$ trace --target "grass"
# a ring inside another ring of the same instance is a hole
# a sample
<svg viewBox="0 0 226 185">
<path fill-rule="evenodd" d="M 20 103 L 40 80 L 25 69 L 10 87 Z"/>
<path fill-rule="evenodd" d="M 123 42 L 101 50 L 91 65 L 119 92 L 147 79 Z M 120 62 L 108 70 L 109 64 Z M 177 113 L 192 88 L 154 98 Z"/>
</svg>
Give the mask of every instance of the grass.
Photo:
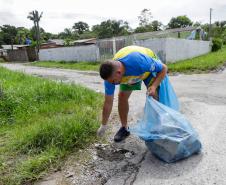
<svg viewBox="0 0 226 185">
<path fill-rule="evenodd" d="M 184 60 L 176 63 L 168 64 L 168 68 L 170 73 L 176 72 L 183 73 L 206 73 L 217 69 L 221 67 L 226 64 L 226 47 L 225 45 L 222 49 L 216 52 L 212 52 L 205 55 L 204 55 L 190 59 Z"/>
<path fill-rule="evenodd" d="M 0 58 L 0 63 L 4 63 L 6 61 L 2 58 Z"/>
<path fill-rule="evenodd" d="M 0 185 L 18 185 L 30 183 L 38 179 L 42 176 L 50 169 L 56 167 L 63 158 L 71 152 L 75 152 L 91 143 L 96 141 L 96 130 L 99 124 L 99 118 L 102 101 L 102 96 L 81 86 L 75 85 L 68 85 L 54 82 L 16 72 L 12 72 L 4 68 L 0 68 L 0 156 Z"/>
<path fill-rule="evenodd" d="M 30 63 L 32 64 L 30 65 L 42 67 L 55 68 L 73 69 L 79 70 L 83 70 L 85 71 L 89 70 L 94 71 L 98 71 L 99 69 L 100 62 L 70 62 L 60 61 L 58 62 L 54 61 L 42 61 L 38 62 Z"/>
</svg>

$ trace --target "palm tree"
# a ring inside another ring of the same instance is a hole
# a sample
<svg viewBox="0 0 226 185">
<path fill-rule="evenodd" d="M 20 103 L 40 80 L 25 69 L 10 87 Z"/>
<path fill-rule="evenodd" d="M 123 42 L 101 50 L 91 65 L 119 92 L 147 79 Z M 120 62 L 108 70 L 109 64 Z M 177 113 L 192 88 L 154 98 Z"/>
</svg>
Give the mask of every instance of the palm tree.
<svg viewBox="0 0 226 185">
<path fill-rule="evenodd" d="M 37 43 L 38 52 L 39 52 L 40 44 L 40 35 L 39 22 L 42 16 L 43 12 L 41 12 L 40 16 L 37 10 L 34 11 L 28 13 L 30 14 L 26 17 L 29 19 L 33 21 L 34 23 L 35 30 Z"/>
</svg>

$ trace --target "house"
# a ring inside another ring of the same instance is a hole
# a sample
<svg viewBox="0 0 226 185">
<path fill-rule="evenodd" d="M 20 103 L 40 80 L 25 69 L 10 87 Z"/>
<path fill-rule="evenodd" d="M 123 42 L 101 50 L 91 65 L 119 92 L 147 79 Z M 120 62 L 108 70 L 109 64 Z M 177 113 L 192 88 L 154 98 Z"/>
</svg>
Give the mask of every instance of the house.
<svg viewBox="0 0 226 185">
<path fill-rule="evenodd" d="M 45 43 L 41 44 L 40 49 L 55 48 L 64 46 L 64 42 L 65 43 L 63 39 L 50 39 Z"/>
</svg>

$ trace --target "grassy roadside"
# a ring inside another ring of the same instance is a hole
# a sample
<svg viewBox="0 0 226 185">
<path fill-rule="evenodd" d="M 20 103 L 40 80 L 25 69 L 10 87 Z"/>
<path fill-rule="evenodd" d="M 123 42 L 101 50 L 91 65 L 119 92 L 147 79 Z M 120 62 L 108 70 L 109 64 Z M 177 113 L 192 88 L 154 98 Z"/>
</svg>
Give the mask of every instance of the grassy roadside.
<svg viewBox="0 0 226 185">
<path fill-rule="evenodd" d="M 176 63 L 170 64 L 168 64 L 168 68 L 170 73 L 178 72 L 181 73 L 206 73 L 215 70 L 219 69 L 221 67 L 226 64 L 226 46 L 220 50 L 216 52 L 212 52 L 205 55 L 204 55 L 190 59 L 184 60 Z"/>
<path fill-rule="evenodd" d="M 72 69 L 79 70 L 83 70 L 85 71 L 89 70 L 94 71 L 98 71 L 100 63 L 101 62 L 69 62 L 61 61 L 57 62 L 51 61 L 42 61 L 38 62 L 30 63 L 32 64 L 30 65 L 42 67 L 55 68 Z"/>
<path fill-rule="evenodd" d="M 12 72 L 0 67 L 0 185 L 16 185 L 27 184 L 36 180 L 46 173 L 49 169 L 54 167 L 70 152 L 75 152 L 96 140 L 96 130 L 98 126 L 98 122 L 102 100 L 101 95 L 78 85 L 68 85 L 54 82 L 16 72 Z"/>
<path fill-rule="evenodd" d="M 205 55 L 204 55 L 190 59 L 179 61 L 176 63 L 171 64 L 167 64 L 170 73 L 180 72 L 181 73 L 206 73 L 217 69 L 224 65 L 226 62 L 226 47 L 225 45 L 222 49 L 216 52 L 212 52 Z M 100 63 L 98 62 L 92 63 L 94 62 L 71 62 L 67 63 L 69 62 L 60 61 L 62 62 L 47 61 L 43 61 L 39 62 L 35 62 L 30 65 L 43 67 L 58 68 L 70 69 L 85 70 L 89 70 L 98 71 Z"/>
</svg>

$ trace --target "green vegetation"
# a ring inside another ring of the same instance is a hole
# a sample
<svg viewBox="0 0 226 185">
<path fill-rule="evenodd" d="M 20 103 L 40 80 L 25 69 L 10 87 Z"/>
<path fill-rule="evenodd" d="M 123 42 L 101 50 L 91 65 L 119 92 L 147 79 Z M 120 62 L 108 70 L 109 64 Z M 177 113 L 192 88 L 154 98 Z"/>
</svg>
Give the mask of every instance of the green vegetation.
<svg viewBox="0 0 226 185">
<path fill-rule="evenodd" d="M 51 168 L 56 168 L 65 156 L 69 153 L 85 147 L 96 140 L 96 130 L 98 126 L 102 97 L 101 95 L 81 86 L 75 85 L 69 85 L 53 82 L 39 78 L 30 76 L 20 73 L 12 72 L 0 67 L 0 144 L 0 184 L 9 185 L 29 184 L 31 182 L 36 180 L 46 173 Z"/>
<path fill-rule="evenodd" d="M 6 61 L 2 58 L 0 58 L 0 63 L 4 63 Z"/>
<path fill-rule="evenodd" d="M 52 61 L 40 61 L 42 62 L 37 62 L 31 63 L 31 65 L 36 66 L 42 67 L 55 68 L 73 69 L 80 70 L 85 70 L 98 71 L 99 69 L 100 62 L 72 62 L 58 61 L 60 62 Z"/>
<path fill-rule="evenodd" d="M 223 43 L 222 39 L 218 38 L 213 38 L 212 43 L 213 43 L 212 47 L 212 51 L 214 52 L 217 51 L 222 48 Z"/>
<path fill-rule="evenodd" d="M 217 69 L 222 66 L 226 63 L 226 47 L 221 48 L 223 49 L 216 51 L 218 52 L 212 52 L 202 56 L 197 57 L 190 59 L 184 60 L 176 63 L 168 64 L 168 68 L 170 73 L 174 72 L 191 73 L 199 73 L 208 72 Z"/>
</svg>

